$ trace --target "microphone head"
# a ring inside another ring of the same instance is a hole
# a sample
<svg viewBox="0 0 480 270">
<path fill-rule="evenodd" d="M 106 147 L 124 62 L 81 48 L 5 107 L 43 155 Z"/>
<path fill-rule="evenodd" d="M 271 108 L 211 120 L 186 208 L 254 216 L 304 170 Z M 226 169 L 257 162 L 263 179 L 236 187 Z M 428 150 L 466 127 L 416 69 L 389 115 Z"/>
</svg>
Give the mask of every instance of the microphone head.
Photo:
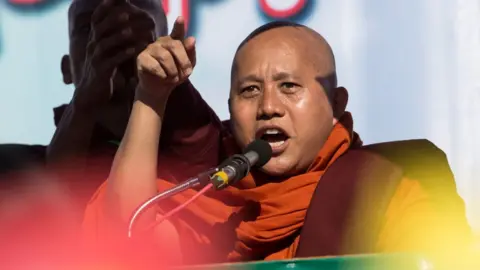
<svg viewBox="0 0 480 270">
<path fill-rule="evenodd" d="M 261 167 L 263 166 L 271 159 L 272 155 L 272 149 L 269 143 L 263 140 L 257 139 L 251 143 L 245 148 L 244 153 L 253 152 L 257 153 L 258 157 L 258 159 L 256 163 L 255 164 L 256 167 Z"/>
</svg>

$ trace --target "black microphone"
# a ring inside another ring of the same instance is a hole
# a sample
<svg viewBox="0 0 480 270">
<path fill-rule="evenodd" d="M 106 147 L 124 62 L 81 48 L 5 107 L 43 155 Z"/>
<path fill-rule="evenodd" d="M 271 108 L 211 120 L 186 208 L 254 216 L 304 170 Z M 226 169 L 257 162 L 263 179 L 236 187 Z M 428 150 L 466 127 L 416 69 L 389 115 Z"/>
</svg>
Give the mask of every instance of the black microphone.
<svg viewBox="0 0 480 270">
<path fill-rule="evenodd" d="M 212 176 L 210 180 L 215 188 L 219 190 L 233 184 L 247 176 L 252 166 L 261 167 L 265 165 L 272 157 L 272 149 L 269 143 L 263 140 L 255 140 L 247 146 L 242 155 L 236 154 L 225 161 L 218 167 L 219 171 Z"/>
<path fill-rule="evenodd" d="M 200 185 L 210 184 L 216 188 L 217 190 L 222 189 L 244 178 L 249 173 L 251 166 L 260 167 L 266 164 L 272 158 L 272 148 L 266 141 L 260 140 L 255 140 L 246 147 L 243 154 L 238 154 L 231 157 L 226 160 L 219 166 L 200 174 L 196 177 L 191 178 L 180 184 L 174 187 L 154 196 L 139 206 L 134 212 L 129 222 L 128 229 L 128 238 L 132 237 L 132 230 L 135 222 L 142 213 L 160 201 L 193 187 Z"/>
</svg>

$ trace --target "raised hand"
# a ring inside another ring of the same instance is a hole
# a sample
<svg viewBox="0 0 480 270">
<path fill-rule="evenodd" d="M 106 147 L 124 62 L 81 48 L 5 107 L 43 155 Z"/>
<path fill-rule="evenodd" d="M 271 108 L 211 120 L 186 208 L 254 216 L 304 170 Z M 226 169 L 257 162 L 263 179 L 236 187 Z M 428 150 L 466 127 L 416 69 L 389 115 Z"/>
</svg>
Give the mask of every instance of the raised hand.
<svg viewBox="0 0 480 270">
<path fill-rule="evenodd" d="M 169 36 L 161 37 L 151 44 L 142 52 L 137 56 L 137 66 L 139 82 L 139 86 L 137 89 L 137 95 L 139 94 L 162 101 L 166 101 L 172 90 L 177 86 L 185 81 L 191 74 L 196 63 L 195 43 L 195 39 L 191 37 L 185 39 L 185 23 L 183 17 L 178 17 Z"/>
<path fill-rule="evenodd" d="M 126 2 L 119 3 L 112 0 L 106 0 L 100 4 L 92 15 L 89 41 L 87 46 L 83 74 L 74 96 L 74 101 L 77 105 L 87 109 L 98 108 L 102 107 L 111 97 L 114 91 L 112 82 L 112 78 L 116 71 L 118 66 L 130 60 L 134 60 L 139 53 L 150 43 L 154 41 L 154 34 L 155 26 L 154 22 L 146 12 Z M 123 91 L 127 89 L 117 89 Z"/>
</svg>

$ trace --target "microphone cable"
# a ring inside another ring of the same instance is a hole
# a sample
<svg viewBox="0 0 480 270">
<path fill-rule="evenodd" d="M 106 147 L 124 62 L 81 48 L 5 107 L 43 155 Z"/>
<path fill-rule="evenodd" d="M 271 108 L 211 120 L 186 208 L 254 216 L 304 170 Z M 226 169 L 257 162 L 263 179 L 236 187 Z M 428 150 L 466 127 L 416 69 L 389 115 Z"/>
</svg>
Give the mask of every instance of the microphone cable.
<svg viewBox="0 0 480 270">
<path fill-rule="evenodd" d="M 141 213 L 149 208 L 155 203 L 159 201 L 175 195 L 190 188 L 200 185 L 208 180 L 209 183 L 188 200 L 167 213 L 147 227 L 143 232 L 147 231 L 158 225 L 170 217 L 183 209 L 202 195 L 212 188 L 219 190 L 223 189 L 233 184 L 248 175 L 251 166 L 256 166 L 260 167 L 265 165 L 272 157 L 272 149 L 268 142 L 261 140 L 255 140 L 246 147 L 243 155 L 234 155 L 226 160 L 218 167 L 201 174 L 197 177 L 188 180 L 151 198 L 139 206 L 130 219 L 128 226 L 128 237 L 131 238 L 135 221 L 141 214 Z"/>
<path fill-rule="evenodd" d="M 149 225 L 142 231 L 146 232 L 149 231 L 163 222 L 175 214 L 182 210 L 201 196 L 206 193 L 209 189 L 213 188 L 213 183 L 209 183 L 189 199 L 175 208 L 168 212 L 160 218 L 160 219 L 153 222 Z"/>
</svg>

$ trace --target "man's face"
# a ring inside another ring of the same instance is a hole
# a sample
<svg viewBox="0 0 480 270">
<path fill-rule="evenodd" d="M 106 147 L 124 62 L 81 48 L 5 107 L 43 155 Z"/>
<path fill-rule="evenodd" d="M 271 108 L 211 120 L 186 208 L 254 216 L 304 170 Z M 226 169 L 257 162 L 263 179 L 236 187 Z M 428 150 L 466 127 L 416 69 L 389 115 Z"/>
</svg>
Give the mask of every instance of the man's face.
<svg viewBox="0 0 480 270">
<path fill-rule="evenodd" d="M 265 32 L 249 41 L 239 50 L 233 67 L 230 98 L 230 110 L 234 134 L 240 147 L 244 147 L 254 140 L 260 138 L 269 142 L 273 150 L 272 159 L 261 169 L 270 175 L 285 176 L 299 173 L 307 169 L 317 155 L 332 130 L 334 119 L 328 96 L 318 79 L 329 75 L 325 63 L 322 63 L 322 57 L 312 57 L 312 45 L 308 45 L 309 41 L 302 30 L 290 27 L 283 27 Z M 326 62 L 328 57 L 323 58 Z"/>
<path fill-rule="evenodd" d="M 69 55 L 64 57 L 62 64 L 62 71 L 64 74 L 64 80 L 68 83 L 72 83 L 77 87 L 84 76 L 84 69 L 86 57 L 86 49 L 89 41 L 91 29 L 91 16 L 102 0 L 74 0 L 69 11 L 69 34 L 70 42 Z M 119 67 L 112 81 L 113 87 L 113 95 L 109 104 L 101 109 L 101 114 L 98 119 L 99 123 L 117 135 L 121 135 L 129 115 L 129 109 L 133 100 L 135 83 L 129 83 L 135 81 L 135 58 L 133 55 L 132 59 L 126 62 Z M 152 42 L 155 37 L 166 34 L 167 24 L 163 9 L 159 0 L 129 0 L 131 4 L 146 12 L 153 20 L 155 24 L 155 31 L 152 31 Z M 119 0 L 118 3 L 122 4 L 124 1 Z M 122 122 L 121 125 L 114 124 Z"/>
</svg>

